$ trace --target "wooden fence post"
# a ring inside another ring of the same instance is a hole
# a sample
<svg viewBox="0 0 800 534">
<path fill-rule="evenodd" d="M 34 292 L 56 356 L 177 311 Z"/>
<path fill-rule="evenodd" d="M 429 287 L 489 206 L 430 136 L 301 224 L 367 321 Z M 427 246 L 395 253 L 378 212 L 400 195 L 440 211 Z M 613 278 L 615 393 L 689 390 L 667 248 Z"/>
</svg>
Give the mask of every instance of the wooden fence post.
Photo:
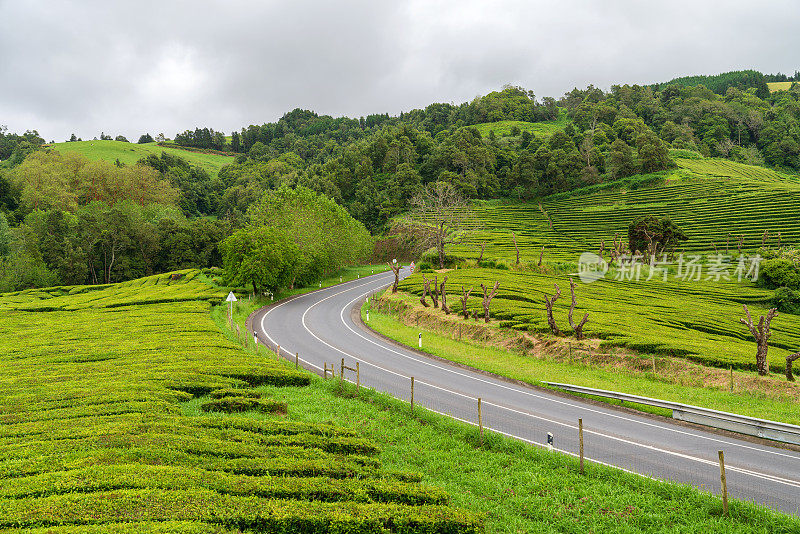
<svg viewBox="0 0 800 534">
<path fill-rule="evenodd" d="M 357 390 L 360 394 L 360 363 L 356 361 L 357 386 Z"/>
<path fill-rule="evenodd" d="M 722 450 L 718 451 L 719 459 L 721 482 L 722 489 L 723 507 L 723 515 L 727 516 L 728 514 L 727 484 L 726 479 L 724 460 L 724 454 Z"/>
<path fill-rule="evenodd" d="M 300 368 L 299 367 L 299 353 L 296 352 L 295 359 L 296 369 Z"/>
<path fill-rule="evenodd" d="M 734 387 L 733 372 L 732 366 L 730 366 L 729 378 L 730 386 L 730 392 L 733 392 Z"/>
<path fill-rule="evenodd" d="M 655 355 L 652 355 L 652 371 L 655 376 L 656 373 L 656 364 Z"/>
<path fill-rule="evenodd" d="M 584 446 L 583 427 L 582 420 L 580 417 L 578 420 L 579 442 L 580 467 L 580 473 L 584 475 Z"/>
<path fill-rule="evenodd" d="M 480 438 L 480 443 L 482 447 L 483 444 L 483 435 L 482 412 L 482 400 L 479 396 L 478 401 L 478 418 Z"/>
<path fill-rule="evenodd" d="M 411 378 L 411 412 L 413 415 L 414 403 L 414 384 L 415 380 L 413 376 Z"/>
<path fill-rule="evenodd" d="M 344 364 L 344 358 L 341 359 L 340 374 L 340 384 L 344 383 L 343 382 Z"/>
</svg>

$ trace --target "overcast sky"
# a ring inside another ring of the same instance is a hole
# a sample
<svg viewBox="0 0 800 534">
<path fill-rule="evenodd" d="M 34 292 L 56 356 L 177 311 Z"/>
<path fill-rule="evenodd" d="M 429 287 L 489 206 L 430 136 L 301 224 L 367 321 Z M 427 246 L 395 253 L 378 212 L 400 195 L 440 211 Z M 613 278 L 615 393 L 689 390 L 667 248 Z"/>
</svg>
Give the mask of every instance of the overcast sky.
<svg viewBox="0 0 800 534">
<path fill-rule="evenodd" d="M 680 75 L 709 74 L 744 68 L 791 74 L 800 67 L 800 8 L 796 0 L 755 2 L 613 0 L 601 1 L 455 1 L 365 2 L 176 1 L 42 1 L 0 0 L 0 122 L 13 131 L 36 129 L 48 140 L 63 141 L 73 132 L 86 140 L 103 132 L 135 139 L 143 132 L 173 134 L 199 125 L 229 132 L 247 125 L 275 121 L 285 112 L 300 106 L 323 114 L 357 116 L 385 112 L 394 114 L 436 102 L 463 102 L 512 82 L 534 91 L 538 97 L 561 95 L 575 86 L 660 82 Z"/>
</svg>

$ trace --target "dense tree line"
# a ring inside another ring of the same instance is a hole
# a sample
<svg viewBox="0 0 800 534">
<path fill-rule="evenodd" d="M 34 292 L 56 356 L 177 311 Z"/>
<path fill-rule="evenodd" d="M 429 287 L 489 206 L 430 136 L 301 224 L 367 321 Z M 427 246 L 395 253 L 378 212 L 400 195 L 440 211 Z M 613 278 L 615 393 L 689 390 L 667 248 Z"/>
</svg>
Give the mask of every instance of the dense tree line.
<svg viewBox="0 0 800 534">
<path fill-rule="evenodd" d="M 191 196 L 193 185 L 190 177 L 198 175 L 198 169 L 164 155 L 150 157 L 140 164 L 125 167 L 90 160 L 73 153 L 62 154 L 51 150 L 39 150 L 27 156 L 22 163 L 0 174 L 0 189 L 8 187 L 13 204 L 4 203 L 0 212 L 0 292 L 40 286 L 109 283 L 187 267 L 206 267 L 222 264 L 217 244 L 231 233 L 231 222 L 200 218 L 188 219 L 184 210 L 188 198 L 192 207 L 199 201 Z"/>
<path fill-rule="evenodd" d="M 265 197 L 290 202 L 289 191 L 304 192 L 302 198 L 314 205 L 321 194 L 375 233 L 385 230 L 393 217 L 407 210 L 414 195 L 433 182 L 446 182 L 463 197 L 485 199 L 508 197 L 527 199 L 642 173 L 653 173 L 671 167 L 670 148 L 749 163 L 800 171 L 800 86 L 764 96 L 761 85 L 767 77 L 746 71 L 711 77 L 686 78 L 656 86 L 616 85 L 606 92 L 592 86 L 572 90 L 559 99 L 538 99 L 530 92 L 512 85 L 460 105 L 439 103 L 398 115 L 377 114 L 357 119 L 331 117 L 296 108 L 274 123 L 244 128 L 227 139 L 220 133 L 204 127 L 180 134 L 181 143 L 236 152 L 240 155 L 215 177 L 173 155 L 149 156 L 130 167 L 91 163 L 38 149 L 43 142 L 36 132 L 0 136 L 6 162 L 0 163 L 0 250 L 6 250 L 4 268 L 6 287 L 21 287 L 18 274 L 37 273 L 38 279 L 62 282 L 116 280 L 172 266 L 213 264 L 219 254 L 200 233 L 221 239 L 238 230 L 260 230 L 247 234 L 253 248 L 268 239 L 284 239 L 254 222 L 255 206 L 265 206 Z M 503 120 L 538 122 L 555 119 L 564 127 L 548 135 L 536 135 L 518 127 L 503 138 L 482 135 L 479 124 Z M 110 249 L 112 261 L 92 233 L 92 220 L 112 228 L 121 220 L 119 234 L 130 236 Z M 47 236 L 40 230 L 51 224 L 67 229 L 59 245 L 43 246 Z M 316 271 L 291 271 L 303 262 L 288 264 L 289 283 L 304 283 L 320 274 Z M 134 226 L 148 229 L 149 246 L 136 252 Z M 275 246 L 300 255 L 295 239 Z M 10 262 L 11 251 L 24 252 L 16 263 Z M 312 254 L 314 264 L 328 265 Z M 40 223 L 43 217 L 57 217 L 46 224 Z M 214 216 L 219 223 L 196 218 Z M 147 133 L 138 142 L 154 141 Z M 45 250 L 61 251 L 53 258 Z M 255 284 L 270 287 L 268 279 Z M 191 254 L 192 247 L 207 252 Z"/>
</svg>

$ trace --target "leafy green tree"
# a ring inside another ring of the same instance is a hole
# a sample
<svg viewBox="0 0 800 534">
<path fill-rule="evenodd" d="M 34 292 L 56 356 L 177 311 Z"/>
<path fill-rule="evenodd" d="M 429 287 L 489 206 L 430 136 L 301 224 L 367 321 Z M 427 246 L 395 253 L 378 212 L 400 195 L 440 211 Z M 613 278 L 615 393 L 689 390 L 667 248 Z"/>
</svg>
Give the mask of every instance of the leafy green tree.
<svg viewBox="0 0 800 534">
<path fill-rule="evenodd" d="M 293 273 L 293 265 L 297 257 L 297 247 L 292 243 L 288 234 L 277 228 L 264 226 L 240 229 L 221 243 L 225 280 L 228 285 L 241 286 L 251 284 L 256 295 L 262 290 L 275 290 L 286 285 Z"/>
<path fill-rule="evenodd" d="M 144 133 L 146 134 L 141 135 L 138 141 L 136 142 L 139 144 L 143 144 L 155 142 L 154 141 L 153 137 L 148 133 Z"/>
<path fill-rule="evenodd" d="M 622 178 L 636 174 L 636 165 L 631 148 L 621 139 L 616 139 L 611 145 L 610 151 L 607 161 L 607 166 L 614 179 Z"/>
<path fill-rule="evenodd" d="M 666 169 L 674 165 L 669 155 L 666 145 L 652 131 L 648 129 L 638 137 L 636 141 L 638 154 L 641 166 L 642 173 L 651 173 Z"/>
<path fill-rule="evenodd" d="M 689 239 L 684 231 L 668 217 L 660 217 L 649 215 L 637 219 L 630 223 L 628 229 L 629 249 L 633 252 L 639 251 L 650 256 L 658 255 L 664 252 L 674 250 L 679 243 Z"/>
</svg>

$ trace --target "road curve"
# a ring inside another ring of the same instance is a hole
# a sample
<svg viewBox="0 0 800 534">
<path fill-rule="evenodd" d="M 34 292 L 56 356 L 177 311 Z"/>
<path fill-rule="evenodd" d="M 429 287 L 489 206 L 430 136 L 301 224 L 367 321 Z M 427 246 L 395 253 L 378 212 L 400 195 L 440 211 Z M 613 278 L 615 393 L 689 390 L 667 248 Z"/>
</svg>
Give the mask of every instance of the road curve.
<svg viewBox="0 0 800 534">
<path fill-rule="evenodd" d="M 646 476 L 689 484 L 714 493 L 720 493 L 718 450 L 724 450 L 729 495 L 734 498 L 753 501 L 787 513 L 800 515 L 800 453 L 703 431 L 562 396 L 498 379 L 420 354 L 378 336 L 363 326 L 354 311 L 367 297 L 391 283 L 393 275 L 389 272 L 373 275 L 295 297 L 257 311 L 250 318 L 250 327 L 258 332 L 258 339 L 281 348 L 281 356 L 292 360 L 298 352 L 302 366 L 322 374 L 323 363 L 334 364 L 338 373 L 342 357 L 351 368 L 359 361 L 361 384 L 410 401 L 410 377 L 415 377 L 414 403 L 472 424 L 477 424 L 477 398 L 481 398 L 483 427 L 533 444 L 545 446 L 548 433 L 552 434 L 554 449 L 575 456 L 578 450 L 577 422 L 581 417 L 584 427 L 585 457 L 591 461 L 611 465 Z M 355 381 L 355 373 L 347 372 L 348 379 Z"/>
</svg>

